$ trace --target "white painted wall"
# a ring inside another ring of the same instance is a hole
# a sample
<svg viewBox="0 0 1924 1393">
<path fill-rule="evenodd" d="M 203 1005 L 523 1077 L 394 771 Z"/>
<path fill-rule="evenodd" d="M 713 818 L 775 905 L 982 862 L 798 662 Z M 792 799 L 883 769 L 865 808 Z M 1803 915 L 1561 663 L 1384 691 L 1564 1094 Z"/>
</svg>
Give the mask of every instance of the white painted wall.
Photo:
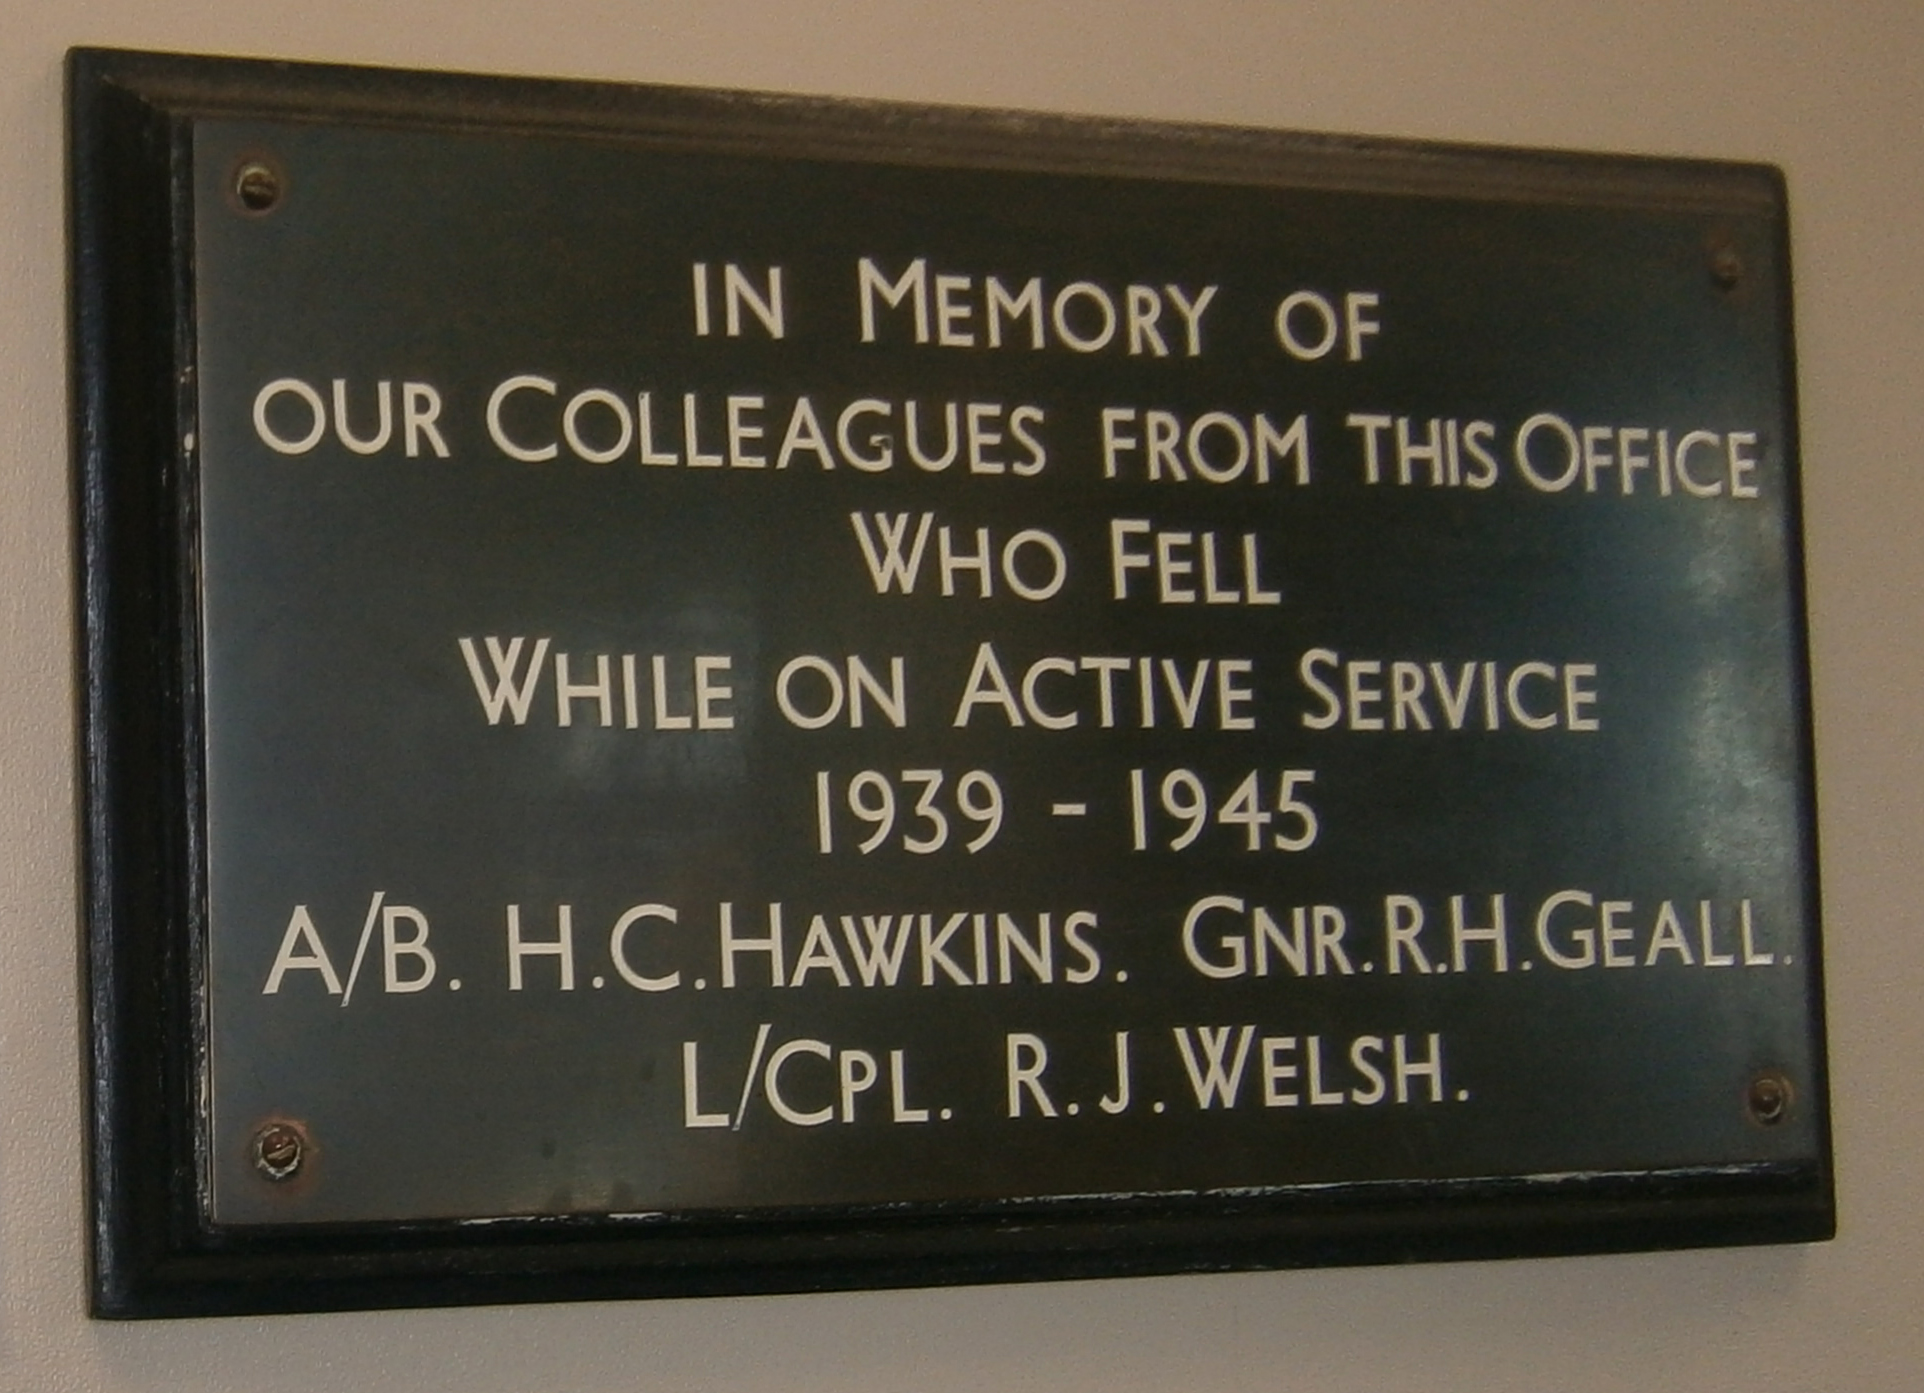
<svg viewBox="0 0 1924 1393">
<path fill-rule="evenodd" d="M 1216 1390 L 1898 1390 L 1924 1386 L 1924 679 L 1924 6 L 1913 0 L 1659 0 L 1550 4 L 1513 0 L 1193 0 L 1185 5 L 1129 0 L 709 0 L 698 7 L 657 0 L 173 0 L 10 1 L 0 19 L 0 1390 L 465 1390 Z M 84 1318 L 81 1081 L 77 988 L 60 96 L 62 51 L 76 42 L 970 103 L 1553 146 L 1765 159 L 1787 168 L 1793 204 L 1842 1236 L 1820 1247 L 843 1296 L 109 1325 Z"/>
</svg>

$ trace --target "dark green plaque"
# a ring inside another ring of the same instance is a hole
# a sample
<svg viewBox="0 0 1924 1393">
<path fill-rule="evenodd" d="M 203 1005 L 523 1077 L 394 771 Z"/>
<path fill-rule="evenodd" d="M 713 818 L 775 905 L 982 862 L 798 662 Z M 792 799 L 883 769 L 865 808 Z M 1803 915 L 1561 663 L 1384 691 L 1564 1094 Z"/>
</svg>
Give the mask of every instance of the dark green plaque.
<svg viewBox="0 0 1924 1393">
<path fill-rule="evenodd" d="M 1749 166 L 1540 155 L 680 92 L 80 53 L 73 75 L 100 1309 L 113 1314 L 887 1284 L 1824 1237 L 1831 1225 L 1785 214 L 1778 174 Z"/>
</svg>

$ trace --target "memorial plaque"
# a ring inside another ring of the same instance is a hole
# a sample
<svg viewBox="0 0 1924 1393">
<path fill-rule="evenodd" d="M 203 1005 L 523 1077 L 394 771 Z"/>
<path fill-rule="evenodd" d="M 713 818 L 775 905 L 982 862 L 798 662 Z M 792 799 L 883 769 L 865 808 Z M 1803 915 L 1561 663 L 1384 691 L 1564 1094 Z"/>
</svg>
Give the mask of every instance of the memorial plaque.
<svg viewBox="0 0 1924 1393">
<path fill-rule="evenodd" d="M 115 1315 L 818 1288 L 1813 1239 L 1832 1227 L 1785 207 L 1775 170 L 702 93 L 85 51 L 71 65 L 97 1309 Z"/>
</svg>

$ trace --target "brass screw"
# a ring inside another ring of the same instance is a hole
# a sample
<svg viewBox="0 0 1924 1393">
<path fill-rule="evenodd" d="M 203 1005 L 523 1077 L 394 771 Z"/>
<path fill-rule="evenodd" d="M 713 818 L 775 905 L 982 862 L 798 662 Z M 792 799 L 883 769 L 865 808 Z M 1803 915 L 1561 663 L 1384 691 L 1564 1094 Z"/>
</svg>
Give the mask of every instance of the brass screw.
<svg viewBox="0 0 1924 1393">
<path fill-rule="evenodd" d="M 307 1143 L 303 1133 L 295 1126 L 285 1123 L 271 1123 L 262 1127 L 254 1136 L 252 1149 L 255 1166 L 267 1179 L 277 1182 L 290 1180 L 298 1173 L 304 1161 Z"/>
<path fill-rule="evenodd" d="M 233 187 L 235 197 L 242 208 L 250 213 L 263 214 L 272 210 L 282 197 L 282 180 L 278 172 L 268 164 L 257 160 L 250 160 L 243 163 L 236 172 Z"/>
<path fill-rule="evenodd" d="M 1775 1126 L 1785 1120 L 1791 1109 L 1794 1093 L 1791 1083 L 1783 1074 L 1775 1071 L 1766 1071 L 1751 1080 L 1746 1095 L 1746 1108 L 1752 1120 L 1763 1127 Z"/>
</svg>

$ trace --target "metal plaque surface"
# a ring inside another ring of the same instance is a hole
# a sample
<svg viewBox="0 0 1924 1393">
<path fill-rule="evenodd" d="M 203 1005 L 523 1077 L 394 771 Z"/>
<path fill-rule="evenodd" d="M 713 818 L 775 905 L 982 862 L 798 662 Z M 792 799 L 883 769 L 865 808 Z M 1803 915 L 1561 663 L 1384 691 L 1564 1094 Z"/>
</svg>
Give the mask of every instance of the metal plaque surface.
<svg viewBox="0 0 1924 1393">
<path fill-rule="evenodd" d="M 212 1308 L 829 1285 L 1822 1236 L 1830 1211 L 1785 207 L 1771 169 L 1534 155 L 679 93 L 80 54 L 77 204 L 122 92 L 141 91 L 151 246 L 77 242 L 87 530 L 94 671 L 145 673 L 92 688 L 96 1003 L 136 843 L 168 885 L 153 923 L 169 1069 L 150 1088 L 178 1169 L 160 1210 L 204 1265 L 247 1254 L 327 1288 L 320 1254 L 375 1263 L 319 1295 L 198 1297 Z M 108 398 L 114 274 L 167 332 L 126 338 L 153 409 L 108 444 L 87 437 L 86 403 Z M 576 1234 L 519 1286 L 435 1287 L 422 1252 L 543 1235 Z M 109 747 L 173 772 L 129 793 Z M 782 1257 L 715 1258 L 742 1234 L 782 1243 Z M 145 621 L 161 656 L 102 658 Z M 697 1251 L 719 1276 L 662 1276 Z"/>
</svg>

